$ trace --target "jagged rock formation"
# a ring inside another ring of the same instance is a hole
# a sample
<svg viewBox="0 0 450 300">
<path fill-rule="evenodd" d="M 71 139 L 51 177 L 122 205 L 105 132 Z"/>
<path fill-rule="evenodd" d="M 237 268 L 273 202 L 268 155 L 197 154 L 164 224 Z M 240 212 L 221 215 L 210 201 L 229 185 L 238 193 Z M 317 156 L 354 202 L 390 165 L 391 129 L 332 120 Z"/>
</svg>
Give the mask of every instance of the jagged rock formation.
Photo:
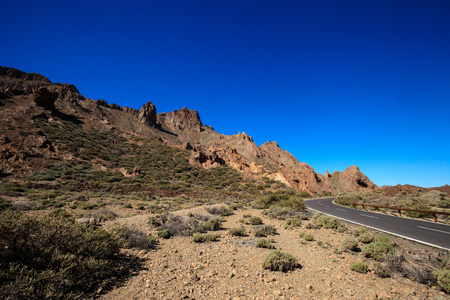
<svg viewBox="0 0 450 300">
<path fill-rule="evenodd" d="M 20 120 L 23 130 L 28 131 L 25 137 L 12 128 L 0 132 L 0 157 L 2 161 L 0 172 L 16 172 L 26 174 L 27 169 L 33 168 L 33 160 L 38 164 L 39 156 L 46 155 L 56 155 L 60 149 L 56 146 L 51 144 L 35 125 L 33 119 L 38 116 L 47 119 L 53 119 L 52 114 L 58 113 L 66 119 L 86 128 L 93 127 L 104 131 L 119 130 L 126 136 L 138 136 L 157 139 L 172 147 L 178 147 L 191 151 L 190 164 L 203 168 L 211 168 L 223 165 L 227 165 L 241 172 L 247 177 L 268 177 L 282 182 L 299 191 L 306 191 L 312 194 L 333 193 L 348 191 L 373 190 L 378 188 L 355 165 L 342 172 L 319 174 L 309 165 L 299 161 L 290 153 L 280 148 L 276 142 L 269 141 L 258 147 L 250 136 L 244 132 L 228 136 L 217 133 L 209 126 L 203 124 L 197 111 L 185 108 L 167 113 L 156 113 L 156 108 L 152 102 L 145 103 L 140 110 L 120 106 L 101 99 L 96 101 L 82 96 L 74 85 L 53 83 L 47 77 L 33 73 L 26 73 L 12 68 L 0 67 L 0 118 Z M 27 162 L 26 166 L 19 172 L 14 162 Z M 139 176 L 139 170 L 134 170 L 129 176 Z"/>
<path fill-rule="evenodd" d="M 203 131 L 203 125 L 200 119 L 198 112 L 194 110 L 190 110 L 185 107 L 184 106 L 181 110 L 177 110 L 169 113 L 161 113 L 157 115 L 157 122 L 175 131 L 182 130 L 188 130 L 192 131 L 199 132 Z"/>
<path fill-rule="evenodd" d="M 147 103 L 143 105 L 141 109 L 139 111 L 137 117 L 140 122 L 147 125 L 152 126 L 156 125 L 156 108 L 153 104 L 152 102 L 147 102 Z"/>
</svg>

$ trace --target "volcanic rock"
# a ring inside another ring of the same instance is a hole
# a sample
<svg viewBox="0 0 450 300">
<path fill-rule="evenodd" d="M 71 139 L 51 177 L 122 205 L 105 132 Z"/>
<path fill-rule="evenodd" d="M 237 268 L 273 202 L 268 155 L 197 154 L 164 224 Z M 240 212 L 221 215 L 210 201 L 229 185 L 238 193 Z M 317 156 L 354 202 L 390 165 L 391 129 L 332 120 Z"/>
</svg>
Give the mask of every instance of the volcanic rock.
<svg viewBox="0 0 450 300">
<path fill-rule="evenodd" d="M 59 95 L 58 93 L 54 93 L 50 92 L 47 88 L 42 88 L 36 92 L 34 96 L 34 101 L 37 106 L 43 107 L 46 109 L 50 110 L 54 110 L 55 108 L 54 104 Z"/>
<path fill-rule="evenodd" d="M 157 122 L 170 128 L 173 130 L 188 130 L 192 131 L 199 132 L 203 131 L 203 125 L 200 119 L 198 112 L 194 110 L 190 110 L 185 107 L 184 106 L 181 110 L 177 110 L 169 113 L 161 113 L 157 115 Z"/>
<path fill-rule="evenodd" d="M 156 108 L 153 104 L 152 102 L 147 102 L 147 103 L 143 105 L 139 112 L 137 116 L 138 120 L 142 123 L 150 126 L 154 126 L 156 123 Z"/>
</svg>

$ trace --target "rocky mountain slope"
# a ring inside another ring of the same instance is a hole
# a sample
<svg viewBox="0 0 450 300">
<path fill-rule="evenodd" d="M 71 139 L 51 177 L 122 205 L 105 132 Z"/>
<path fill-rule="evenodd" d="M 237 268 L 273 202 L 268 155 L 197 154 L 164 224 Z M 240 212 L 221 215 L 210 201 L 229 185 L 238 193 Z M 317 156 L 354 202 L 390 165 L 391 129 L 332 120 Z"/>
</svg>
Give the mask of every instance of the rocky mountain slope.
<svg viewBox="0 0 450 300">
<path fill-rule="evenodd" d="M 161 142 L 169 146 L 189 151 L 189 163 L 193 166 L 206 169 L 226 165 L 240 172 L 247 178 L 259 178 L 266 177 L 282 182 L 298 191 L 303 191 L 313 194 L 320 194 L 353 191 L 369 191 L 379 188 L 356 167 L 352 166 L 342 172 L 327 173 L 323 175 L 315 172 L 311 166 L 298 160 L 288 152 L 280 148 L 276 142 L 267 142 L 258 147 L 250 136 L 243 132 L 229 136 L 215 132 L 213 128 L 202 123 L 198 112 L 184 108 L 168 113 L 157 113 L 156 107 L 150 102 L 145 103 L 140 110 L 121 106 L 102 100 L 92 100 L 81 95 L 75 86 L 69 84 L 53 83 L 46 77 L 35 73 L 26 73 L 12 68 L 0 67 L 0 117 L 2 124 L 0 132 L 0 176 L 20 177 L 44 169 L 48 160 L 56 158 L 69 161 L 83 154 L 84 149 L 82 140 L 78 146 L 68 147 L 49 137 L 39 124 L 43 120 L 56 126 L 68 123 L 85 132 L 94 129 L 107 134 L 111 133 L 127 139 L 150 138 Z M 75 138 L 67 131 L 66 141 Z M 134 172 L 138 172 L 140 166 L 136 164 Z"/>
</svg>

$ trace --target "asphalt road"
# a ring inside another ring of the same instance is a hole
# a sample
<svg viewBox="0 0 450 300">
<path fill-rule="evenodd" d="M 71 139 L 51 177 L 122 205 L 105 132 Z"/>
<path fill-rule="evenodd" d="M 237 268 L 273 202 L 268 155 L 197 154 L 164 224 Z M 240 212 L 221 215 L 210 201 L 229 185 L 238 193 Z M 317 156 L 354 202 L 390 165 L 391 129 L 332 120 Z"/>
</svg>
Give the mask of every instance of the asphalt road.
<svg viewBox="0 0 450 300">
<path fill-rule="evenodd" d="M 343 220 L 362 225 L 411 240 L 448 250 L 450 250 L 450 226 L 441 224 L 399 217 L 385 215 L 380 213 L 375 213 L 367 211 L 359 210 L 343 206 L 332 204 L 333 198 L 324 198 L 322 199 L 306 200 L 305 203 L 308 208 Z"/>
</svg>

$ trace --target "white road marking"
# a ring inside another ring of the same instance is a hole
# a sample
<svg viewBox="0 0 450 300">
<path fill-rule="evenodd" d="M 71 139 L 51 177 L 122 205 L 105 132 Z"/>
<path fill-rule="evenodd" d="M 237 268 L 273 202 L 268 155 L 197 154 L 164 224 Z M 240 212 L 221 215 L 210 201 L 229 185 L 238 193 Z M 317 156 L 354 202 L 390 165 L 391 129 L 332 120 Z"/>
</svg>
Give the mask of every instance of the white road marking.
<svg viewBox="0 0 450 300">
<path fill-rule="evenodd" d="M 383 232 L 397 236 L 403 238 L 421 243 L 427 245 L 450 251 L 450 248 L 446 248 L 445 246 L 438 245 L 431 243 L 426 242 L 421 240 L 406 236 L 387 230 L 361 223 L 357 222 L 356 221 L 340 217 L 329 213 L 326 213 L 322 212 L 325 214 L 334 217 L 338 218 L 345 221 L 359 225 L 365 226 L 369 228 Z M 312 208 L 308 208 L 308 209 L 319 212 L 321 212 L 317 210 Z M 393 217 L 391 218 L 395 218 L 397 217 Z"/>
<path fill-rule="evenodd" d="M 336 209 L 344 212 L 346 211 L 346 210 L 338 208 Z"/>
<path fill-rule="evenodd" d="M 324 206 L 329 208 L 331 206 L 326 205 Z"/>
<path fill-rule="evenodd" d="M 362 214 L 359 215 L 363 216 L 368 217 L 376 219 L 380 219 L 377 217 L 368 215 Z"/>
<path fill-rule="evenodd" d="M 443 231 L 435 229 L 425 227 L 419 226 L 416 227 L 420 228 L 433 231 L 439 232 L 443 233 L 450 234 L 450 232 Z"/>
</svg>

